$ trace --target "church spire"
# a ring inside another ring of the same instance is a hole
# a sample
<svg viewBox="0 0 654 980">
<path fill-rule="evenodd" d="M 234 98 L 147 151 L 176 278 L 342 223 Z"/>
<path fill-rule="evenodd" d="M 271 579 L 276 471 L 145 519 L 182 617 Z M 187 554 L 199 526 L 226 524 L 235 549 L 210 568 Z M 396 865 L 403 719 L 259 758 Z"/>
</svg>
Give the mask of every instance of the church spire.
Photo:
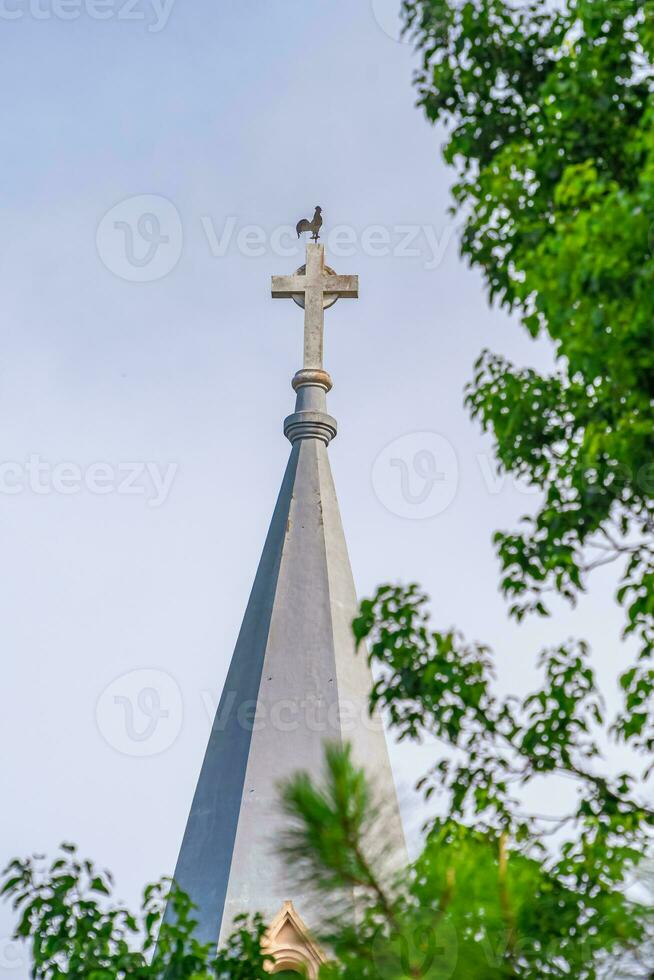
<svg viewBox="0 0 654 980">
<path fill-rule="evenodd" d="M 284 819 L 277 802 L 279 784 L 301 769 L 321 777 L 324 741 L 351 742 L 355 761 L 369 771 L 389 805 L 384 828 L 391 840 L 404 841 L 381 720 L 368 715 L 368 698 L 372 680 L 365 657 L 356 654 L 351 625 L 357 611 L 357 601 L 327 451 L 328 444 L 336 433 L 336 421 L 326 412 L 326 395 L 332 383 L 322 363 L 324 311 L 340 298 L 357 298 L 357 276 L 338 276 L 325 265 L 323 245 L 308 244 L 306 265 L 291 276 L 273 276 L 272 297 L 292 299 L 305 310 L 304 363 L 293 379 L 297 410 L 285 420 L 284 431 L 293 446 L 208 744 L 174 877 L 198 907 L 198 939 L 218 942 L 229 934 L 236 914 L 261 911 L 271 925 L 268 948 L 284 964 L 283 936 L 292 926 L 295 954 L 301 955 L 303 936 L 314 918 L 310 895 L 299 890 L 292 871 L 275 851 L 275 841 Z M 316 976 L 316 949 L 307 940 L 305 966 L 308 977 Z"/>
</svg>

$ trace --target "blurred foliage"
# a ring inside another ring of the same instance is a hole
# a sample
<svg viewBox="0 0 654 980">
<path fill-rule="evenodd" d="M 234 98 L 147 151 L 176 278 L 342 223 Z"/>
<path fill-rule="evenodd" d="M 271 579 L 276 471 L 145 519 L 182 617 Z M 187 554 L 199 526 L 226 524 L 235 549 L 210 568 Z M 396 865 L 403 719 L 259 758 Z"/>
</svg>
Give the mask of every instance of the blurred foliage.
<svg viewBox="0 0 654 980">
<path fill-rule="evenodd" d="M 444 157 L 457 171 L 453 207 L 465 217 L 461 254 L 484 275 L 489 297 L 517 315 L 531 336 L 546 335 L 552 340 L 558 367 L 550 374 L 517 367 L 485 350 L 466 398 L 473 414 L 494 437 L 499 467 L 542 491 L 542 506 L 516 531 L 499 532 L 495 539 L 503 568 L 502 586 L 518 619 L 528 612 L 548 615 L 547 594 L 553 592 L 574 602 L 594 568 L 615 561 L 622 565 L 618 600 L 626 612 L 625 633 L 637 637 L 640 661 L 624 673 L 625 712 L 617 722 L 617 732 L 650 754 L 654 746 L 652 709 L 654 622 L 654 108 L 653 84 L 654 6 L 651 0 L 567 0 L 563 2 L 484 0 L 405 0 L 406 27 L 423 58 L 415 82 L 426 117 L 446 133 Z"/>
<path fill-rule="evenodd" d="M 192 937 L 196 923 L 190 898 L 164 881 L 146 887 L 139 916 L 122 906 L 110 903 L 113 886 L 111 874 L 97 870 L 89 860 L 79 860 L 74 845 L 63 844 L 61 855 L 48 866 L 39 857 L 13 860 L 4 871 L 0 893 L 10 900 L 20 916 L 14 938 L 28 944 L 32 977 L 42 980 L 81 978 L 85 980 L 119 980 L 126 977 L 177 980 L 253 980 L 270 976 L 264 966 L 269 959 L 260 952 L 264 926 L 260 917 L 240 918 L 235 922 L 235 932 L 217 953 L 214 944 L 202 945 Z M 167 901 L 173 914 L 162 921 Z"/>
<path fill-rule="evenodd" d="M 385 587 L 365 602 L 354 625 L 358 641 L 369 641 L 370 659 L 378 676 L 371 697 L 371 710 L 383 710 L 397 739 L 435 739 L 436 764 L 418 786 L 427 798 L 438 795 L 444 814 L 429 825 L 424 850 L 408 871 L 395 872 L 380 859 L 389 846 L 383 805 L 346 747 L 329 746 L 326 757 L 327 780 L 322 785 L 303 772 L 286 785 L 283 797 L 288 823 L 280 845 L 304 885 L 312 885 L 323 916 L 323 942 L 334 950 L 338 963 L 328 966 L 325 977 L 370 978 L 485 978 L 601 977 L 607 960 L 616 963 L 628 957 L 643 978 L 653 975 L 652 947 L 645 944 L 652 907 L 628 893 L 633 872 L 651 842 L 654 812 L 642 798 L 634 777 L 626 772 L 610 776 L 601 748 L 608 730 L 604 707 L 584 645 L 571 643 L 542 653 L 543 685 L 524 699 L 495 694 L 489 650 L 466 643 L 455 633 L 430 631 L 424 597 L 416 587 Z M 525 802 L 534 786 L 552 802 L 551 813 L 532 813 Z M 576 800 L 567 807 L 560 791 L 563 779 L 576 787 Z"/>
</svg>

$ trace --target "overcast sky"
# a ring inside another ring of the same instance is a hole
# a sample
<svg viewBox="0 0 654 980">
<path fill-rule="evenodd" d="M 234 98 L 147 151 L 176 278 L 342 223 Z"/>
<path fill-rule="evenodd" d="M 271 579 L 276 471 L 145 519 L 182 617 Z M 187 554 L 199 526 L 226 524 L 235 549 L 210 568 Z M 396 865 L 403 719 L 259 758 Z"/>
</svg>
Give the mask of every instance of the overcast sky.
<svg viewBox="0 0 654 980">
<path fill-rule="evenodd" d="M 328 403 L 341 428 L 330 453 L 359 594 L 386 580 L 418 580 L 432 596 L 435 621 L 490 643 L 497 653 L 500 684 L 527 690 L 539 646 L 575 635 L 590 639 L 604 679 L 612 680 L 620 667 L 620 617 L 611 604 L 613 571 L 604 571 L 576 612 L 558 606 L 554 619 L 517 626 L 507 620 L 490 534 L 534 506 L 534 498 L 494 476 L 490 447 L 464 410 L 462 391 L 482 346 L 505 352 L 520 364 L 548 365 L 551 354 L 502 313 L 488 309 L 480 279 L 457 256 L 457 230 L 447 213 L 451 175 L 440 159 L 441 134 L 428 126 L 414 105 L 412 50 L 393 36 L 395 2 L 291 0 L 1 0 L 3 217 L 0 233 L 0 426 L 0 511 L 4 581 L 0 596 L 4 677 L 0 731 L 3 746 L 0 858 L 53 849 L 67 839 L 116 873 L 119 895 L 133 902 L 143 884 L 173 869 L 209 731 L 289 451 L 281 423 L 294 406 L 290 379 L 301 363 L 302 317 L 293 304 L 269 300 L 270 274 L 291 272 L 303 261 L 288 227 L 322 204 L 329 261 L 339 272 L 360 274 L 361 299 L 337 305 L 327 316 L 326 365 L 336 382 Z M 410 786 L 429 761 L 430 747 L 390 747 L 409 834 L 418 824 Z M 27 967 L 8 940 L 12 919 L 5 908 L 0 919 L 0 977 L 26 978 Z"/>
</svg>

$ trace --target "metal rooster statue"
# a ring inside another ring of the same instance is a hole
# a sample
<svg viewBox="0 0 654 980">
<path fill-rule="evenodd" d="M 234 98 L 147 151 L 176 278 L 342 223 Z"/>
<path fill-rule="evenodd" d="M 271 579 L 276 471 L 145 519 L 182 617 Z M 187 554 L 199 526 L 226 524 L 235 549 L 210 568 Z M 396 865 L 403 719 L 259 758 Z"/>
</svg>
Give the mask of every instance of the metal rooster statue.
<svg viewBox="0 0 654 980">
<path fill-rule="evenodd" d="M 316 206 L 313 218 L 310 222 L 307 218 L 300 219 L 296 227 L 298 239 L 303 232 L 311 232 L 311 237 L 314 242 L 318 242 L 319 238 L 319 233 L 323 222 L 322 215 L 322 207 Z"/>
</svg>

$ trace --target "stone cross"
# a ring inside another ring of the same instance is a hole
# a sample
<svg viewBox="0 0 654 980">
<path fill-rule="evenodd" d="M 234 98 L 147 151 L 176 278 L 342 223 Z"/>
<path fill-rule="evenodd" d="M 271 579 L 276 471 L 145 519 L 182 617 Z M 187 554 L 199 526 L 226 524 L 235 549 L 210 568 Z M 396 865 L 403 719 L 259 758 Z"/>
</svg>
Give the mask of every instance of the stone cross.
<svg viewBox="0 0 654 980">
<path fill-rule="evenodd" d="M 358 298 L 358 276 L 337 275 L 324 264 L 324 246 L 320 244 L 307 244 L 306 265 L 290 276 L 272 276 L 272 298 L 290 298 L 305 309 L 304 326 L 304 370 L 323 371 L 323 361 L 324 310 L 334 304 L 338 298 Z"/>
</svg>

